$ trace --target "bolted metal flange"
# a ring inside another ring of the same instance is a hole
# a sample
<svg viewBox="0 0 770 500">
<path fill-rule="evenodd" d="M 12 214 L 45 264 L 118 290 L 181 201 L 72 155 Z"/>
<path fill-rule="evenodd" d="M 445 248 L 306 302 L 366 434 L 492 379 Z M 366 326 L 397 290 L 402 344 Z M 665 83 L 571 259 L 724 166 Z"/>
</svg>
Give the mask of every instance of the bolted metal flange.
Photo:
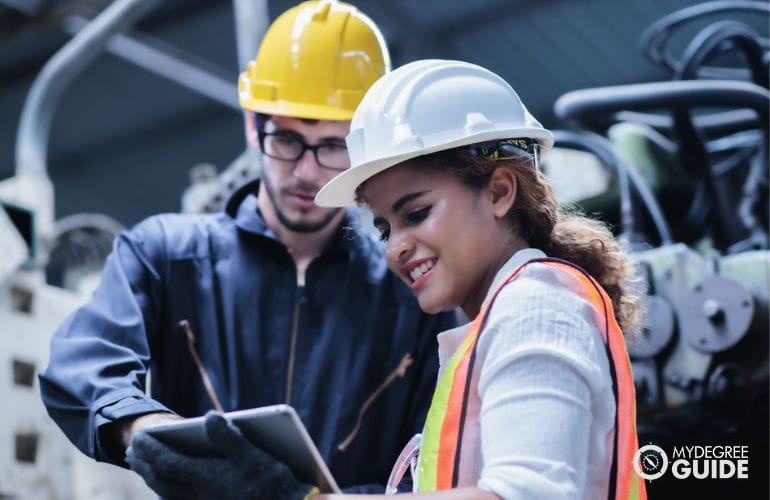
<svg viewBox="0 0 770 500">
<path fill-rule="evenodd" d="M 646 314 L 644 328 L 639 334 L 625 337 L 629 355 L 633 358 L 648 358 L 656 356 L 669 344 L 674 333 L 675 320 L 673 310 L 666 299 L 658 295 L 645 297 Z"/>
<path fill-rule="evenodd" d="M 735 345 L 744 337 L 750 327 L 754 312 L 754 300 L 749 290 L 735 280 L 716 275 L 708 278 L 698 285 L 676 305 L 676 309 L 681 333 L 691 348 L 703 353 L 714 353 L 726 350 Z"/>
</svg>

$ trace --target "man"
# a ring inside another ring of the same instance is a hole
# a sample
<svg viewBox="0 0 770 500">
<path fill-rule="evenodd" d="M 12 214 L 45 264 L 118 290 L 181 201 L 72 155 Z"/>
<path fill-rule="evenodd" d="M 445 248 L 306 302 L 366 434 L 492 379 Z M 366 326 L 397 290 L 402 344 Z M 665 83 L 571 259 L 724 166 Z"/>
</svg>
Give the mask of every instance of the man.
<svg viewBox="0 0 770 500">
<path fill-rule="evenodd" d="M 90 301 L 68 318 L 53 335 L 50 364 L 40 378 L 42 395 L 50 415 L 80 450 L 96 459 L 124 465 L 124 451 L 142 426 L 166 420 L 203 415 L 217 398 L 225 411 L 287 402 L 295 407 L 340 486 L 384 484 L 399 449 L 421 427 L 436 377 L 435 334 L 454 325 L 452 315 L 424 316 L 406 288 L 387 272 L 380 245 L 359 232 L 346 211 L 318 208 L 312 200 L 322 185 L 350 165 L 344 143 L 352 113 L 368 87 L 390 67 L 387 49 L 375 24 L 350 5 L 324 0 L 303 3 L 280 16 L 267 31 L 258 54 L 239 80 L 239 99 L 245 110 L 249 141 L 262 152 L 262 180 L 244 186 L 231 197 L 223 213 L 215 215 L 164 215 L 151 217 L 117 238 L 101 282 Z M 139 472 L 157 492 L 152 466 Z M 223 477 L 208 477 L 206 464 L 198 469 L 207 483 L 225 482 Z M 151 398 L 145 394 L 149 367 L 151 371 Z"/>
</svg>

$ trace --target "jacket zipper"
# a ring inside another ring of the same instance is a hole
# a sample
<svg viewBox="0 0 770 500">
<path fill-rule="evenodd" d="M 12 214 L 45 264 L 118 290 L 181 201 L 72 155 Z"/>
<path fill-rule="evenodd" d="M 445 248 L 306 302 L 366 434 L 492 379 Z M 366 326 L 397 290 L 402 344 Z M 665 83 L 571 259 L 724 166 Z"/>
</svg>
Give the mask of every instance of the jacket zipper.
<svg viewBox="0 0 770 500">
<path fill-rule="evenodd" d="M 296 354 L 296 346 L 297 342 L 300 305 L 299 297 L 295 295 L 294 310 L 293 308 L 292 327 L 290 341 L 290 347 L 287 371 L 287 382 L 285 394 L 285 404 L 291 404 L 293 377 Z"/>
<path fill-rule="evenodd" d="M 353 429 L 350 433 L 337 447 L 340 452 L 344 452 L 351 444 L 359 431 L 361 426 L 364 414 L 371 405 L 388 386 L 397 378 L 404 378 L 407 368 L 413 363 L 413 359 L 410 353 L 406 353 L 402 358 L 397 368 L 393 370 L 365 401 L 361 407 L 358 414 L 356 423 Z"/>
<path fill-rule="evenodd" d="M 285 404 L 291 404 L 294 368 L 296 356 L 296 346 L 298 337 L 300 305 L 300 299 L 304 293 L 305 279 L 305 270 L 297 268 L 296 282 L 297 284 L 297 292 L 294 297 L 294 306 L 293 310 L 289 352 L 289 357 L 287 365 L 287 374 L 286 378 L 287 382 L 285 394 Z"/>
</svg>

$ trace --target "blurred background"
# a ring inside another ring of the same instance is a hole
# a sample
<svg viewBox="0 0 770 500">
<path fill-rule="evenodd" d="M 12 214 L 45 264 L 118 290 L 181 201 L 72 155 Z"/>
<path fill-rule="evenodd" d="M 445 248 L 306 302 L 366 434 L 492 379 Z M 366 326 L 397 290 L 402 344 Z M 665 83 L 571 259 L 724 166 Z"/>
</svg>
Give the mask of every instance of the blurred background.
<svg viewBox="0 0 770 500">
<path fill-rule="evenodd" d="M 157 52 L 184 61 L 216 78 L 215 82 L 232 86 L 221 94 L 228 102 L 217 102 L 149 68 L 139 66 L 110 51 L 101 55 L 66 88 L 53 114 L 47 168 L 56 188 L 56 216 L 85 212 L 105 213 L 128 226 L 156 212 L 178 210 L 191 167 L 207 162 L 222 170 L 245 148 L 241 114 L 237 108 L 235 85 L 239 71 L 233 3 L 229 0 L 162 0 L 127 33 L 138 43 L 123 50 L 152 66 Z M 672 74 L 644 56 L 638 40 L 645 28 L 664 15 L 700 2 L 689 0 L 587 0 L 551 0 L 536 2 L 509 0 L 361 0 L 355 3 L 380 26 L 389 45 L 394 66 L 424 57 L 454 58 L 480 64 L 506 78 L 537 118 L 550 128 L 560 125 L 554 116 L 553 103 L 561 94 L 575 89 L 670 79 Z M 21 110 L 32 83 L 44 64 L 80 27 L 110 2 L 103 0 L 1 0 L 0 5 L 0 179 L 14 175 L 14 147 Z M 690 23 L 674 34 L 671 51 L 681 51 L 697 32 L 720 15 Z M 744 21 L 767 34 L 767 17 L 733 11 L 727 16 Z M 271 19 L 297 2 L 264 0 Z M 173 78 L 192 82 L 198 75 L 180 68 L 169 68 Z"/>
<path fill-rule="evenodd" d="M 544 165 L 563 200 L 609 222 L 633 252 L 649 288 L 647 329 L 629 344 L 637 383 L 640 443 L 655 442 L 665 449 L 686 444 L 750 445 L 750 480 L 673 480 L 668 476 L 649 484 L 650 498 L 674 498 L 687 493 L 707 498 L 768 498 L 768 154 L 768 1 L 627 0 L 360 0 L 353 2 L 379 25 L 389 46 L 394 67 L 422 57 L 460 59 L 484 66 L 505 77 L 544 126 L 557 130 L 557 148 Z M 236 99 L 236 77 L 254 55 L 263 29 L 279 14 L 298 2 L 279 0 L 145 0 L 140 2 L 95 0 L 0 0 L 0 250 L 5 258 L 0 267 L 0 399 L 0 495 L 22 498 L 146 498 L 147 490 L 112 466 L 93 468 L 51 425 L 38 401 L 36 374 L 47 358 L 47 340 L 56 324 L 88 295 L 116 232 L 158 212 L 216 210 L 231 190 L 258 172 L 254 158 L 244 154 L 243 118 Z M 126 19 L 91 52 L 67 59 L 63 76 L 52 73 L 52 63 L 68 54 L 61 50 L 112 4 L 125 6 Z M 41 89 L 48 62 L 48 95 Z"/>
</svg>

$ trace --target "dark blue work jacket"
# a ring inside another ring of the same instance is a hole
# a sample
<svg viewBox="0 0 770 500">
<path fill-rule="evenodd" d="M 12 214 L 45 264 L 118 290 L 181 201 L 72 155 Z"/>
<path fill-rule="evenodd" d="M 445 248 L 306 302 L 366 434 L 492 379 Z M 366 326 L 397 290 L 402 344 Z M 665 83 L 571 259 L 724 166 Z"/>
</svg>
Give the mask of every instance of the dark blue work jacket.
<svg viewBox="0 0 770 500">
<path fill-rule="evenodd" d="M 298 286 L 295 261 L 258 214 L 255 182 L 236 192 L 223 213 L 215 215 L 163 215 L 151 217 L 117 238 L 98 287 L 90 301 L 72 314 L 53 335 L 49 365 L 40 377 L 42 397 L 49 413 L 79 450 L 101 461 L 123 462 L 99 429 L 122 418 L 168 409 L 187 417 L 202 415 L 212 407 L 178 322 L 188 320 L 197 339 L 197 350 L 226 411 L 287 402 L 295 407 L 341 487 L 385 482 L 397 454 L 413 433 L 420 431 L 437 378 L 436 334 L 455 325 L 452 313 L 430 316 L 421 312 L 409 290 L 385 266 L 381 245 L 352 228 L 349 216 L 329 246 L 308 267 L 303 288 Z M 407 354 L 414 359 L 411 365 L 383 389 L 384 382 Z M 149 368 L 151 397 L 144 394 Z M 360 428 L 354 433 L 358 417 L 363 410 Z M 364 403 L 376 392 L 376 398 L 368 406 Z M 349 445 L 338 448 L 347 438 Z"/>
</svg>

